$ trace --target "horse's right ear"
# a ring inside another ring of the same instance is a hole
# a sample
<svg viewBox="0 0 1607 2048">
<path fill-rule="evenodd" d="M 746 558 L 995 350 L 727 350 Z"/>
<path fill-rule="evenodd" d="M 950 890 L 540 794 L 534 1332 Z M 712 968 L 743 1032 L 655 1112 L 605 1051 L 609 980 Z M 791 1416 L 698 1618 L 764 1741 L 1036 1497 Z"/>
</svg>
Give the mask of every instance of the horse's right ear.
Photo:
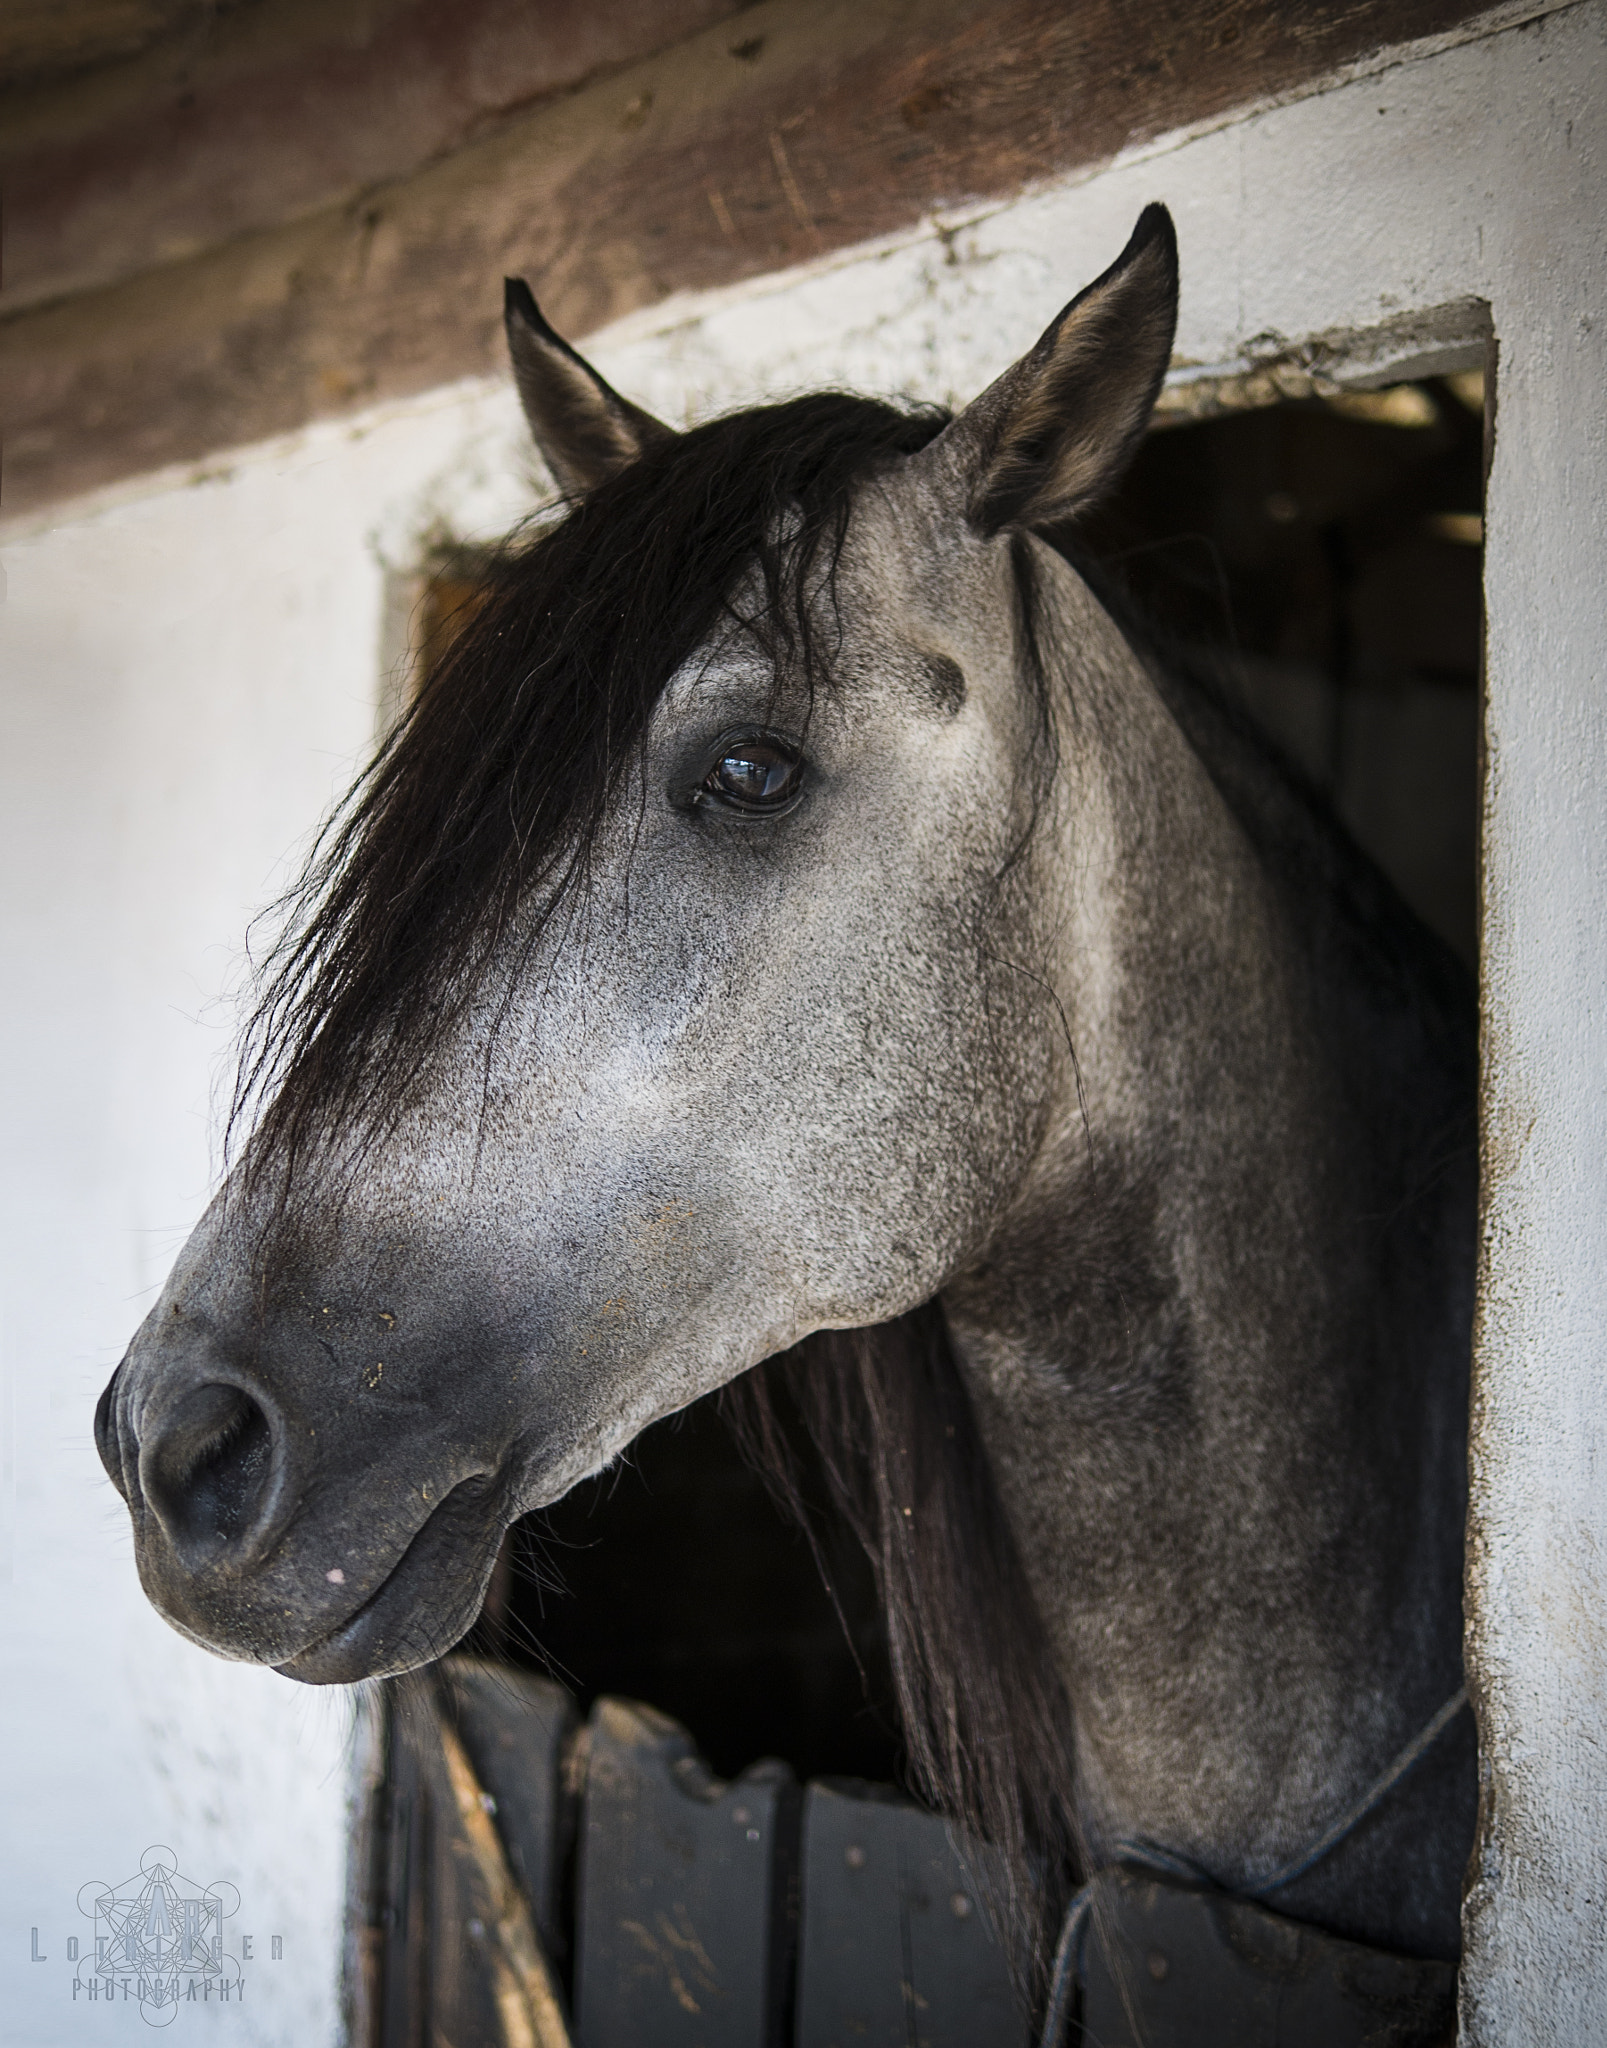
<svg viewBox="0 0 1607 2048">
<path fill-rule="evenodd" d="M 671 430 L 615 392 L 544 320 L 524 279 L 505 279 L 505 325 L 516 384 L 531 433 L 560 490 L 570 497 L 582 495 L 635 461 L 652 442 L 671 438 Z"/>
<path fill-rule="evenodd" d="M 962 479 L 965 516 L 976 531 L 989 536 L 1004 528 L 1051 529 L 1077 517 L 1115 484 L 1147 425 L 1171 356 L 1178 302 L 1177 244 L 1171 218 L 1164 205 L 1146 206 L 1124 251 L 1110 268 L 1067 306 L 1028 353 L 960 414 L 916 462 L 930 456 L 950 488 L 957 468 Z"/>
</svg>

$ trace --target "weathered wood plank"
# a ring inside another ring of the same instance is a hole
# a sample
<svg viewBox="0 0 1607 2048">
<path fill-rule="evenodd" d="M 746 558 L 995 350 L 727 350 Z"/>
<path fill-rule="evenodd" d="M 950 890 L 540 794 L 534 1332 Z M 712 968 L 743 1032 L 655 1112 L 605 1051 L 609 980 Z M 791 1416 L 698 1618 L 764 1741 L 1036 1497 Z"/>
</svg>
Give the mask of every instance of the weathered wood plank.
<svg viewBox="0 0 1607 2048">
<path fill-rule="evenodd" d="M 478 1781 L 490 1798 L 509 1866 L 529 1905 L 537 1935 L 550 1958 L 561 1960 L 568 1951 L 562 1911 L 563 1867 L 576 1827 L 575 1798 L 566 1783 L 566 1750 L 578 1727 L 573 1701 L 560 1685 L 512 1667 L 455 1654 L 440 1665 L 442 1716 L 458 1735 Z"/>
<path fill-rule="evenodd" d="M 351 2002 L 356 2048 L 437 2048 L 448 2041 L 490 2048 L 571 2048 L 561 1991 L 527 1898 L 511 1865 L 501 1817 L 493 1821 L 487 1793 L 458 1730 L 465 1721 L 484 1753 L 494 1753 L 501 1706 L 470 1660 L 453 1660 L 433 1671 L 393 1682 L 385 1688 L 387 1730 L 385 1794 L 359 1840 L 374 1874 L 363 1906 L 374 1953 L 357 1959 L 368 1966 Z M 517 1727 L 534 1712 L 550 1733 L 571 1725 L 557 1688 L 526 1680 L 507 1673 L 514 1752 L 530 1750 L 529 1730 Z M 558 1830 L 551 1744 L 537 1740 L 537 1782 L 504 1782 L 511 1806 L 524 1805 L 525 1835 L 540 1824 Z"/>
<path fill-rule="evenodd" d="M 759 1762 L 728 1785 L 713 1778 L 683 1727 L 649 1707 L 603 1698 L 593 1709 L 577 1883 L 576 2035 L 584 2048 L 776 2048 L 783 2036 L 798 1793 L 790 1769 L 780 1762 Z"/>
<path fill-rule="evenodd" d="M 795 2030 L 796 2048 L 900 2048 L 916 2038 L 928 2048 L 1025 2048 L 1031 2029 L 981 1895 L 978 1872 L 961 1859 L 945 1821 L 884 1787 L 839 1781 L 810 1784 L 804 1802 L 800 1942 Z"/>
<path fill-rule="evenodd" d="M 578 336 L 677 290 L 719 286 L 908 226 L 927 212 L 1100 160 L 1144 138 L 1304 84 L 1386 41 L 1448 29 L 1477 10 L 1461 0 L 1155 0 L 1141 12 L 1116 0 L 771 0 L 744 13 L 740 46 L 725 24 L 528 116 L 385 192 L 12 320 L 0 329 L 0 367 L 9 393 L 4 508 L 8 515 L 166 464 L 187 462 L 366 402 L 501 368 L 498 279 L 507 271 L 527 274 L 559 328 Z"/>
<path fill-rule="evenodd" d="M 1264 2048 L 1298 2042 L 1301 2048 L 1441 2048 L 1455 2038 L 1455 1966 L 1362 1947 L 1244 1900 L 1140 1870 L 1114 1869 L 1099 1876 L 1084 1947 L 1083 2038 L 1107 2048 Z"/>
</svg>

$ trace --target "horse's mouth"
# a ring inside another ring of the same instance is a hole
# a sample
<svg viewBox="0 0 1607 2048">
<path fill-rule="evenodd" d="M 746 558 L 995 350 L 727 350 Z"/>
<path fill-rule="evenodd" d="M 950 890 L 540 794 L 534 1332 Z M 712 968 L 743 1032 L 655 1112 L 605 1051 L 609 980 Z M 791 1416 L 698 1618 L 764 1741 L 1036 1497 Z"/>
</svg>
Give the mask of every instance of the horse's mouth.
<svg viewBox="0 0 1607 2048">
<path fill-rule="evenodd" d="M 282 1675 L 310 1684 L 335 1684 L 398 1674 L 445 1655 L 477 1619 L 501 1535 L 501 1518 L 494 1511 L 499 1490 L 486 1476 L 460 1482 L 435 1509 L 375 1591 L 343 1621 L 275 1667 Z"/>
</svg>

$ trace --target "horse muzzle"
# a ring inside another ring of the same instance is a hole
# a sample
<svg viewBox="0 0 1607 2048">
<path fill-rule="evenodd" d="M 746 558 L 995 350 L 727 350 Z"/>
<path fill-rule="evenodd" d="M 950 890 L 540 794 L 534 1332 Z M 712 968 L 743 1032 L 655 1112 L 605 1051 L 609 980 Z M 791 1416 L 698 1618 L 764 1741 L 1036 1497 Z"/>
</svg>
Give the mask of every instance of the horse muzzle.
<svg viewBox="0 0 1607 2048">
<path fill-rule="evenodd" d="M 338 1464 L 343 1433 L 330 1417 L 290 1422 L 268 1389 L 209 1349 L 154 1371 L 131 1351 L 101 1396 L 95 1420 L 96 1448 L 131 1513 L 141 1582 L 157 1610 L 184 1636 L 223 1656 L 268 1664 L 305 1683 L 339 1683 L 404 1671 L 446 1653 L 476 1619 L 509 1512 L 510 1487 L 496 1460 L 454 1454 L 426 1431 L 404 1468 L 437 1476 L 399 1487 L 394 1469 L 363 1469 L 352 1441 L 344 1470 Z"/>
<path fill-rule="evenodd" d="M 434 1511 L 379 1587 L 346 1619 L 275 1667 L 284 1675 L 309 1684 L 349 1683 L 364 1678 L 396 1675 L 442 1656 L 467 1632 L 479 1614 L 502 1535 L 502 1516 L 486 1516 L 487 1495 L 502 1491 L 490 1479 L 461 1481 Z"/>
</svg>

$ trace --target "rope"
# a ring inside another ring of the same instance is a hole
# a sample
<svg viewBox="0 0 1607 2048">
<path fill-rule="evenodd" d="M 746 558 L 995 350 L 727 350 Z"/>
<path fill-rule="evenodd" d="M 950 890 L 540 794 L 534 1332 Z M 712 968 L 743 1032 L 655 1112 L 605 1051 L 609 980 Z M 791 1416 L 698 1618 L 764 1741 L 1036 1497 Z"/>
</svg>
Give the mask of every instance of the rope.
<svg viewBox="0 0 1607 2048">
<path fill-rule="evenodd" d="M 1293 1883 L 1322 1860 L 1371 1813 L 1410 1772 L 1469 1702 L 1465 1686 L 1453 1695 L 1365 1793 L 1306 1852 L 1242 1895 L 1252 1899 L 1260 1899 Z"/>
<path fill-rule="evenodd" d="M 1261 1900 L 1297 1881 L 1336 1849 L 1410 1773 L 1469 1702 L 1465 1686 L 1452 1695 L 1372 1785 L 1307 1850 L 1263 1880 L 1237 1894 L 1249 1900 Z M 1050 1987 L 1038 2048 L 1063 2048 L 1097 1876 L 1079 1890 L 1069 1905 L 1053 1958 Z M 1116 1844 L 1116 1860 L 1189 1881 L 1216 1886 L 1210 1874 L 1187 1857 L 1142 1839 L 1125 1839 Z"/>
</svg>

